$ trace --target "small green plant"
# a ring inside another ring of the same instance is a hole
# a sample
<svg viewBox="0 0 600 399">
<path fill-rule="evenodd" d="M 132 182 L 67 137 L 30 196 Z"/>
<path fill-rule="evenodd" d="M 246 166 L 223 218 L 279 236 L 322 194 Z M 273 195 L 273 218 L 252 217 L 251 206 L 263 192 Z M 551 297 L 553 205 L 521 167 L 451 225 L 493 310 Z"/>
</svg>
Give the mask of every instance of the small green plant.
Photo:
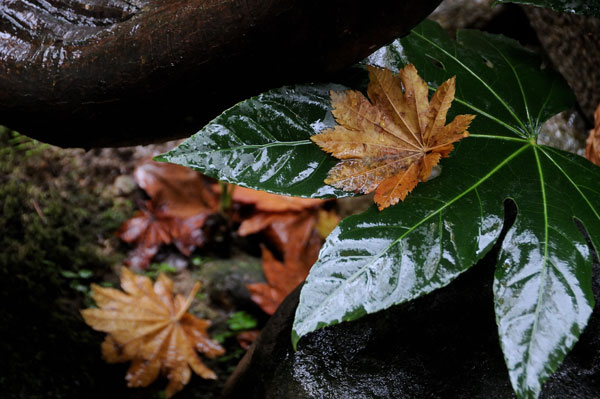
<svg viewBox="0 0 600 399">
<path fill-rule="evenodd" d="M 155 279 L 160 273 L 164 273 L 168 274 L 177 272 L 177 269 L 172 266 L 169 263 L 164 262 L 160 263 L 152 263 L 142 274 L 153 279 Z"/>
<path fill-rule="evenodd" d="M 211 260 L 213 258 L 208 257 L 198 256 L 194 256 L 191 260 L 192 264 L 197 267 L 199 267 L 203 265 L 207 262 Z"/>
<path fill-rule="evenodd" d="M 93 276 L 93 272 L 88 269 L 81 269 L 75 272 L 68 270 L 61 270 L 60 273 L 62 277 L 66 278 L 69 282 L 69 287 L 75 291 L 84 295 L 84 306 L 89 307 L 93 306 L 94 302 L 91 296 L 91 290 L 90 286 L 91 280 Z"/>
<path fill-rule="evenodd" d="M 0 148 L 0 157 L 9 155 L 14 152 L 22 153 L 27 158 L 35 156 L 39 154 L 50 147 L 49 145 L 30 138 L 20 134 L 18 132 L 10 130 L 3 126 L 0 126 L 0 142 L 4 141 L 7 145 Z"/>
<path fill-rule="evenodd" d="M 228 329 L 219 333 L 213 335 L 213 339 L 220 343 L 224 343 L 227 339 L 233 337 L 238 333 L 244 331 L 255 329 L 257 326 L 257 322 L 256 318 L 248 313 L 243 311 L 239 311 L 231 314 L 227 321 L 227 325 Z"/>
<path fill-rule="evenodd" d="M 238 332 L 257 328 L 257 320 L 251 315 L 243 311 L 239 311 L 232 314 L 226 323 L 231 331 Z"/>
</svg>

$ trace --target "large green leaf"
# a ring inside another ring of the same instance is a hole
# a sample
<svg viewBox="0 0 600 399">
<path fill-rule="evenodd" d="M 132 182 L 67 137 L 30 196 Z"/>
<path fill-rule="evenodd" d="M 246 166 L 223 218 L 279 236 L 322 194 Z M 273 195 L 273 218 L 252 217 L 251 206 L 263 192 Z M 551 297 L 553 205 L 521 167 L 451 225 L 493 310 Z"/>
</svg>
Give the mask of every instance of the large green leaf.
<svg viewBox="0 0 600 399">
<path fill-rule="evenodd" d="M 573 13 L 596 16 L 600 16 L 600 1 L 596 0 L 497 0 L 493 3 L 518 3 L 550 8 L 560 12 L 566 12 Z"/>
<path fill-rule="evenodd" d="M 237 104 L 213 120 L 200 131 L 171 151 L 154 158 L 160 161 L 166 161 L 191 167 L 217 179 L 247 187 L 276 193 L 308 197 L 340 197 L 350 195 L 323 183 L 327 173 L 336 162 L 310 141 L 309 137 L 335 124 L 330 108 L 329 90 L 343 91 L 343 85 L 301 85 L 273 90 Z"/>
<path fill-rule="evenodd" d="M 361 215 L 347 218 L 329 236 L 303 288 L 293 330 L 294 345 L 304 335 L 323 326 L 354 319 L 415 298 L 447 284 L 481 258 L 497 239 L 502 226 L 504 201 L 509 198 L 516 203 L 519 214 L 502 245 L 494 284 L 495 306 L 500 338 L 512 384 L 519 398 L 537 398 L 543 383 L 558 366 L 585 326 L 593 307 L 591 284 L 591 253 L 573 219 L 581 222 L 593 240 L 600 235 L 600 190 L 595 188 L 600 180 L 600 170 L 582 158 L 537 144 L 536 139 L 541 123 L 572 104 L 573 96 L 562 78 L 554 72 L 540 69 L 540 59 L 510 39 L 475 31 L 460 31 L 455 42 L 438 25 L 427 20 L 406 37 L 381 51 L 370 59 L 399 68 L 407 59 L 414 64 L 433 89 L 453 75 L 457 76 L 456 98 L 451 114 L 476 113 L 477 117 L 469 130 L 472 135 L 459 143 L 449 159 L 443 162 L 441 176 L 417 187 L 404 202 L 379 213 L 374 207 Z"/>
</svg>

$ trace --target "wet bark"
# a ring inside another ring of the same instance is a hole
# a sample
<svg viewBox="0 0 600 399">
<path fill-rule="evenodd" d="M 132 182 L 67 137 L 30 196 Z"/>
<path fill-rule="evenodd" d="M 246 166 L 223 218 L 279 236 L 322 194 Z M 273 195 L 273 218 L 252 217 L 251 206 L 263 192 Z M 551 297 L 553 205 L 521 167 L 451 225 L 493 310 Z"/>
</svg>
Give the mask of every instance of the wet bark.
<svg viewBox="0 0 600 399">
<path fill-rule="evenodd" d="M 281 85 L 328 79 L 329 75 L 361 59 L 378 47 L 407 32 L 434 9 L 440 0 L 371 1 L 348 0 L 60 0 L 0 0 L 0 123 L 45 142 L 70 147 L 114 146 L 154 142 L 190 135 L 226 108 L 245 98 Z"/>
</svg>

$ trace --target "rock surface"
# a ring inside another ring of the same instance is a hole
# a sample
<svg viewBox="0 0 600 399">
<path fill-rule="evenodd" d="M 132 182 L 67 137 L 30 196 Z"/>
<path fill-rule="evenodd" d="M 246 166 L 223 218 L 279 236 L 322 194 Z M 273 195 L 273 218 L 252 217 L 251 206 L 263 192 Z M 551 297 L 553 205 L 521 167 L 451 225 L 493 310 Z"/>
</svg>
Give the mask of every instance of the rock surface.
<svg viewBox="0 0 600 399">
<path fill-rule="evenodd" d="M 338 0 L 325 2 L 316 0 L 77 0 L 23 1 L 0 0 L 0 123 L 44 142 L 71 147 L 118 146 L 162 141 L 195 133 L 207 122 L 238 101 L 282 85 L 319 80 L 362 59 L 375 49 L 406 33 L 432 11 L 442 0 L 381 1 L 376 8 L 370 2 Z"/>
<path fill-rule="evenodd" d="M 565 78 L 575 93 L 579 105 L 589 124 L 593 123 L 593 112 L 600 102 L 600 92 L 597 88 L 600 84 L 600 69 L 598 65 L 600 54 L 600 19 L 592 17 L 566 13 L 559 13 L 547 8 L 535 7 L 524 7 L 532 26 L 536 30 L 538 38 L 549 57 L 553 65 Z"/>
<path fill-rule="evenodd" d="M 325 328 L 308 335 L 299 342 L 298 351 L 294 353 L 290 342 L 291 328 L 300 290 L 296 289 L 286 300 L 266 326 L 254 350 L 249 352 L 229 381 L 224 392 L 223 398 L 334 398 L 347 399 L 396 398 L 412 399 L 435 398 L 443 399 L 474 398 L 514 398 L 499 343 L 493 310 L 492 284 L 495 254 L 491 253 L 480 262 L 448 286 L 422 298 L 363 318 L 357 321 Z M 597 306 L 581 338 L 559 369 L 545 385 L 540 399 L 559 399 L 570 398 L 591 399 L 600 397 L 600 312 Z M 600 272 L 595 264 L 594 289 L 597 302 L 600 292 Z"/>
</svg>

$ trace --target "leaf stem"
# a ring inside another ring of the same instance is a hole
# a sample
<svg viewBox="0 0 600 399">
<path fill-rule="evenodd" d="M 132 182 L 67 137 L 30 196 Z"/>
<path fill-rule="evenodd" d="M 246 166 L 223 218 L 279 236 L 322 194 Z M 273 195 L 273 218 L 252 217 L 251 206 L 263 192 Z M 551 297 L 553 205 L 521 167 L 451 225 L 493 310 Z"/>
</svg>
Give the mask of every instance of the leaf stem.
<svg viewBox="0 0 600 399">
<path fill-rule="evenodd" d="M 219 213 L 226 215 L 229 211 L 231 207 L 232 201 L 232 196 L 235 185 L 223 181 L 219 181 L 219 185 L 221 193 L 219 200 Z"/>
<path fill-rule="evenodd" d="M 186 299 L 186 301 L 184 305 L 173 318 L 174 320 L 178 320 L 183 316 L 190 306 L 196 294 L 200 288 L 201 285 L 200 282 L 196 282 L 193 287 L 190 293 Z"/>
</svg>

